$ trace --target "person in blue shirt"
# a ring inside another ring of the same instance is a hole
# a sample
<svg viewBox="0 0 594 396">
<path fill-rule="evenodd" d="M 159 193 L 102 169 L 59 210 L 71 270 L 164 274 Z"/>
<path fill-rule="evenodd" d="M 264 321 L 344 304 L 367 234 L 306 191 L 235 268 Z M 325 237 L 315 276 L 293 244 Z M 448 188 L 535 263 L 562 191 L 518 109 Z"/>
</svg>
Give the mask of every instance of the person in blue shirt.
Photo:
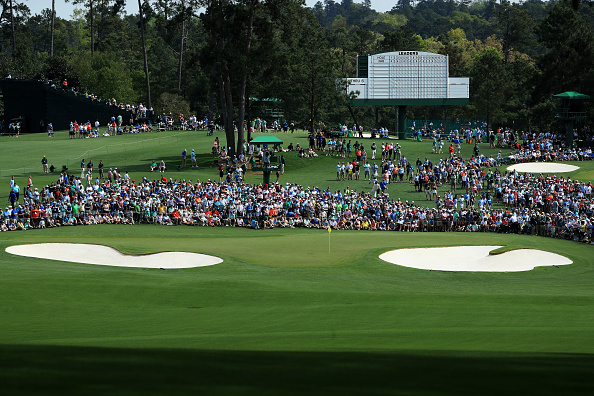
<svg viewBox="0 0 594 396">
<path fill-rule="evenodd" d="M 9 195 L 9 201 L 11 202 L 11 206 L 14 208 L 15 207 L 15 203 L 17 199 L 16 200 L 16 195 L 14 191 L 15 190 L 11 190 L 10 194 Z"/>
<path fill-rule="evenodd" d="M 15 194 L 16 199 L 17 203 L 19 201 L 20 193 L 20 187 L 19 185 L 15 183 L 13 187 L 12 186 L 12 190 Z"/>
<path fill-rule="evenodd" d="M 185 148 L 182 153 L 182 166 L 185 167 L 186 165 L 187 151 Z"/>
<path fill-rule="evenodd" d="M 193 148 L 191 152 L 191 157 L 192 167 L 198 167 L 197 164 L 195 151 Z"/>
<path fill-rule="evenodd" d="M 13 207 L 13 208 L 11 211 L 11 218 L 13 223 L 17 223 L 18 217 L 19 217 L 20 209 L 19 207 Z"/>
</svg>

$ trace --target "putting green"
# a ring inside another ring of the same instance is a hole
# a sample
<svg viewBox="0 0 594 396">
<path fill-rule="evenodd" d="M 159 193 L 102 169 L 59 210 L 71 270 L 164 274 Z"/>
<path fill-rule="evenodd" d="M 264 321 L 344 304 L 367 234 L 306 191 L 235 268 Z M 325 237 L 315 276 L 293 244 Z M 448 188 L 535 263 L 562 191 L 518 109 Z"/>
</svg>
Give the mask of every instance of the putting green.
<svg viewBox="0 0 594 396">
<path fill-rule="evenodd" d="M 505 394 L 506 386 L 493 386 L 484 392 L 483 369 L 497 373 L 503 385 L 524 379 L 519 373 L 536 369 L 540 377 L 574 384 L 577 394 L 591 383 L 588 367 L 594 367 L 594 344 L 591 342 L 594 266 L 591 265 L 591 246 L 566 241 L 506 234 L 456 233 L 328 232 L 326 230 L 274 229 L 273 231 L 206 227 L 160 227 L 151 225 L 107 225 L 3 233 L 0 243 L 0 278 L 2 279 L 0 362 L 11 369 L 0 371 L 0 379 L 10 393 L 36 393 L 31 381 L 27 381 L 33 368 L 45 394 L 64 394 L 64 376 L 82 366 L 89 369 L 72 379 L 73 393 L 104 394 L 105 386 L 88 387 L 95 383 L 94 372 L 109 389 L 125 390 L 127 394 L 157 394 L 172 383 L 184 383 L 198 371 L 201 380 L 186 384 L 187 389 L 226 394 L 264 394 L 271 389 L 284 389 L 287 383 L 298 383 L 315 370 L 325 374 L 317 379 L 309 378 L 302 389 L 310 394 L 365 394 L 364 389 L 394 386 L 378 377 L 388 366 L 408 378 L 400 381 L 404 393 L 435 394 L 436 388 L 420 386 L 426 377 L 426 369 L 441 361 L 440 385 L 451 393 Z M 546 250 L 566 256 L 575 263 L 562 268 L 538 267 L 531 272 L 498 273 L 424 271 L 392 265 L 377 257 L 392 249 L 480 244 Z M 62 243 L 105 244 L 125 254 L 148 254 L 175 250 L 219 256 L 225 264 L 164 271 L 157 269 L 86 265 L 13 255 L 4 251 L 8 246 L 60 241 Z M 531 389 L 522 388 L 524 394 L 549 394 L 546 381 Z M 274 374 L 281 388 L 276 388 L 261 375 L 261 371 Z M 148 368 L 152 364 L 159 365 L 159 376 Z M 340 378 L 350 377 L 348 391 Z M 144 386 L 150 372 L 152 388 Z M 275 368 L 282 361 L 282 375 Z M 417 369 L 405 368 L 411 361 Z"/>
</svg>

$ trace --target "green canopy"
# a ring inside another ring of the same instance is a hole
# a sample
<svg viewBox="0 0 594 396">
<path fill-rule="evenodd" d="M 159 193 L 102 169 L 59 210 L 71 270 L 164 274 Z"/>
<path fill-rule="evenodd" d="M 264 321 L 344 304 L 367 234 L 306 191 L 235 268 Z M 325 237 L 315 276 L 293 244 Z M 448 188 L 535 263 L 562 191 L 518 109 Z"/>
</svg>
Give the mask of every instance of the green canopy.
<svg viewBox="0 0 594 396">
<path fill-rule="evenodd" d="M 258 145 L 268 144 L 275 145 L 279 145 L 283 144 L 283 141 L 273 136 L 259 136 L 250 141 L 251 144 Z"/>
<path fill-rule="evenodd" d="M 573 99 L 590 99 L 590 96 L 576 92 L 572 91 L 568 91 L 570 92 L 566 92 L 554 95 L 554 97 L 558 98 Z"/>
</svg>

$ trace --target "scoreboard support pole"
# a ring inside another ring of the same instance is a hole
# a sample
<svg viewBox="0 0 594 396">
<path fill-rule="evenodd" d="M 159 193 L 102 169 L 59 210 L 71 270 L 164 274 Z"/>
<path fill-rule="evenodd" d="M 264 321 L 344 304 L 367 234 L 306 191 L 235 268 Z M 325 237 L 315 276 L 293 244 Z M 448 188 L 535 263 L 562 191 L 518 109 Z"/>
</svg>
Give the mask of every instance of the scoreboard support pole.
<svg viewBox="0 0 594 396">
<path fill-rule="evenodd" d="M 406 113 L 407 109 L 407 105 L 396 105 L 395 108 L 395 129 L 398 139 L 402 140 L 406 139 L 406 135 L 407 115 Z"/>
<path fill-rule="evenodd" d="M 394 127 L 395 135 L 399 136 L 399 117 L 398 106 L 394 106 L 394 108 L 395 114 L 394 112 L 395 122 Z"/>
</svg>

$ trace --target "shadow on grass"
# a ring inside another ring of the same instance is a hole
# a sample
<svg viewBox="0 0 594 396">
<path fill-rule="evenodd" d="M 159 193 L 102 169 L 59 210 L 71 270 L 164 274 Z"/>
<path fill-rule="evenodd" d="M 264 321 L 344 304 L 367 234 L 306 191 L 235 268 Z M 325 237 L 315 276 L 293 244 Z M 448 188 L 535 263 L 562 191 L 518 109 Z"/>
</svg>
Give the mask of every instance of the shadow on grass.
<svg viewBox="0 0 594 396">
<path fill-rule="evenodd" d="M 119 165 L 119 171 L 127 171 L 134 174 L 150 172 L 150 165 L 153 159 L 159 166 L 160 161 L 164 159 L 168 172 L 177 172 L 185 170 L 192 170 L 192 163 L 189 153 L 187 159 L 186 166 L 178 170 L 182 162 L 181 156 L 163 156 L 146 159 L 141 160 L 141 164 Z M 198 169 L 208 169 L 218 167 L 218 160 L 211 154 L 196 155 Z"/>
<path fill-rule="evenodd" d="M 503 354 L 479 352 L 398 352 L 394 353 L 344 352 L 273 352 L 149 349 L 121 349 L 86 347 L 30 346 L 1 345 L 0 350 L 0 379 L 4 394 L 85 395 L 112 395 L 215 394 L 228 395 L 243 394 L 374 395 L 391 394 L 414 395 L 578 395 L 591 394 L 594 386 L 590 376 L 594 370 L 594 356 L 573 354 Z"/>
</svg>

